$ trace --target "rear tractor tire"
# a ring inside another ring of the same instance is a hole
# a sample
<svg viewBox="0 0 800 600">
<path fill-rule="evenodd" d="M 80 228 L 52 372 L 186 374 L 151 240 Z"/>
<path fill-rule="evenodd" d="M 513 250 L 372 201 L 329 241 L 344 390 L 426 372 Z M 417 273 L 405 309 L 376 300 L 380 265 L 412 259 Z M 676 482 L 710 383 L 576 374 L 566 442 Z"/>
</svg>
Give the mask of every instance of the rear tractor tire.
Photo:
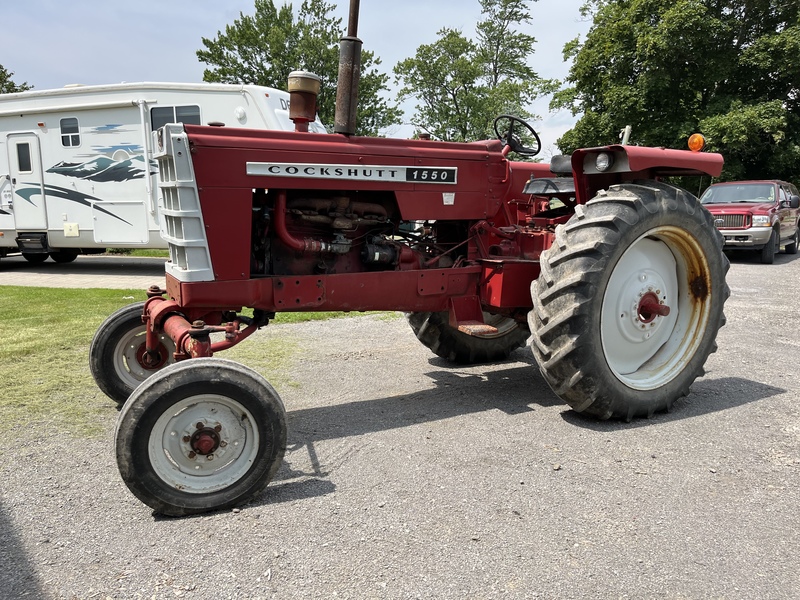
<svg viewBox="0 0 800 600">
<path fill-rule="evenodd" d="M 569 222 L 557 228 L 555 243 L 541 255 L 541 275 L 531 286 L 533 309 L 529 315 L 533 353 L 549 386 L 575 410 L 603 419 L 649 417 L 656 411 L 668 410 L 677 399 L 686 395 L 695 379 L 704 374 L 703 364 L 716 349 L 715 336 L 725 321 L 723 306 L 730 292 L 724 278 L 730 264 L 722 252 L 722 239 L 710 216 L 690 193 L 661 183 L 647 181 L 613 186 L 585 205 L 579 205 Z"/>
<path fill-rule="evenodd" d="M 449 325 L 449 312 L 443 312 L 429 312 L 411 313 L 407 315 L 408 321 L 417 338 L 435 354 L 451 362 L 459 364 L 473 364 L 497 362 L 506 359 L 512 351 L 524 345 L 530 334 L 525 326 L 508 317 L 483 313 L 485 324 L 494 326 L 497 330 L 495 334 L 477 335 L 468 335 Z"/>
<path fill-rule="evenodd" d="M 285 409 L 277 393 L 263 377 L 238 363 L 218 358 L 197 358 L 170 365 L 138 387 L 125 404 L 118 420 L 115 443 L 118 466 L 123 480 L 134 495 L 157 512 L 169 516 L 181 516 L 229 508 L 248 501 L 261 492 L 278 471 L 285 452 L 287 429 Z"/>
<path fill-rule="evenodd" d="M 143 313 L 144 302 L 139 302 L 121 308 L 107 318 L 97 330 L 90 345 L 89 356 L 90 370 L 99 388 L 119 405 L 123 404 L 138 385 L 164 367 L 174 362 L 175 345 L 171 338 L 162 332 L 156 360 L 148 362 L 145 358 L 146 327 L 141 318 Z"/>
</svg>

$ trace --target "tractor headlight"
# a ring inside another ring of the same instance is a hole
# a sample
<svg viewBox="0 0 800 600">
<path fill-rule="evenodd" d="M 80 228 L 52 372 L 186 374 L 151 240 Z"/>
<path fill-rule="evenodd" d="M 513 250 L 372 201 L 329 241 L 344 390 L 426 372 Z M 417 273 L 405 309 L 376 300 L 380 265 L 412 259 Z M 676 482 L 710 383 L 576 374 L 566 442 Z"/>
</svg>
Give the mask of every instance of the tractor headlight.
<svg viewBox="0 0 800 600">
<path fill-rule="evenodd" d="M 754 215 L 752 218 L 752 225 L 755 227 L 766 227 L 770 225 L 770 217 L 767 215 Z"/>
<path fill-rule="evenodd" d="M 601 172 L 605 172 L 612 166 L 614 161 L 613 156 L 609 153 L 604 152 L 600 153 L 596 156 L 595 165 L 597 171 Z"/>
</svg>

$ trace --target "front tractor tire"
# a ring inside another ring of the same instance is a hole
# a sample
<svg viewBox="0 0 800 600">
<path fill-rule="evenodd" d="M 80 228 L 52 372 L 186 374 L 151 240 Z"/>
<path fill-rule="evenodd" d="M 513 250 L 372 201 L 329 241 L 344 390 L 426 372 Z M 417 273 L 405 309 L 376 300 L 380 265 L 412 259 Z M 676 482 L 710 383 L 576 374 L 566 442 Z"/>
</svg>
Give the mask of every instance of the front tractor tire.
<svg viewBox="0 0 800 600">
<path fill-rule="evenodd" d="M 97 330 L 90 345 L 89 356 L 90 371 L 98 387 L 109 397 L 119 405 L 123 404 L 138 385 L 164 367 L 174 362 L 175 343 L 164 333 L 159 334 L 160 342 L 157 355 L 149 360 L 145 357 L 146 343 L 146 327 L 142 320 L 144 302 L 138 302 L 121 308 L 109 316 Z"/>
<path fill-rule="evenodd" d="M 450 325 L 448 311 L 441 312 L 425 312 L 411 313 L 407 315 L 408 321 L 417 338 L 436 355 L 456 364 L 474 364 L 498 362 L 508 358 L 511 352 L 525 344 L 530 334 L 525 326 L 508 317 L 484 313 L 484 322 L 497 328 L 497 333 L 480 335 L 469 335 Z"/>
<path fill-rule="evenodd" d="M 613 186 L 583 206 L 579 205 L 569 222 L 557 228 L 554 245 L 541 255 L 541 274 L 531 287 L 533 309 L 529 316 L 533 353 L 549 386 L 575 410 L 603 419 L 649 417 L 656 411 L 669 410 L 677 398 L 687 395 L 692 382 L 704 373 L 703 364 L 716 349 L 715 336 L 725 321 L 723 306 L 730 293 L 724 277 L 730 265 L 722 250 L 722 240 L 709 214 L 690 193 L 661 183 L 647 181 Z"/>
<path fill-rule="evenodd" d="M 277 393 L 264 378 L 252 370 L 232 361 L 214 358 L 197 358 L 170 365 L 139 386 L 124 405 L 118 420 L 115 442 L 118 467 L 123 480 L 133 494 L 156 512 L 168 516 L 181 516 L 234 507 L 251 499 L 263 490 L 278 470 L 285 452 L 287 429 L 285 409 Z"/>
</svg>

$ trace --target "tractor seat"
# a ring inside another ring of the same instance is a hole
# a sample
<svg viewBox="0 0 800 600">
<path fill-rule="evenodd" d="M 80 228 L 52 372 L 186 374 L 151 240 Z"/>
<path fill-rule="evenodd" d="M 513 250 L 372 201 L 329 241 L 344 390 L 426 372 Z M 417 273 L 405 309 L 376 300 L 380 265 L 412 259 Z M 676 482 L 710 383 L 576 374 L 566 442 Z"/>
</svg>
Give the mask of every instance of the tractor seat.
<svg viewBox="0 0 800 600">
<path fill-rule="evenodd" d="M 571 155 L 556 155 L 551 158 L 550 167 L 550 171 L 558 175 L 572 175 Z"/>
</svg>

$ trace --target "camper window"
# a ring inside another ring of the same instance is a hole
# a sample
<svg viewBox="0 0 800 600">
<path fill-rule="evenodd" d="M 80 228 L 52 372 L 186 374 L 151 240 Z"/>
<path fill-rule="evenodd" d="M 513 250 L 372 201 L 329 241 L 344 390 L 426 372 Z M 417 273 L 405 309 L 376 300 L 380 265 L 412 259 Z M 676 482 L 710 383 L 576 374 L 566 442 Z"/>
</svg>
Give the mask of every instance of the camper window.
<svg viewBox="0 0 800 600">
<path fill-rule="evenodd" d="M 64 118 L 60 120 L 61 137 L 62 141 L 62 146 L 67 147 L 74 147 L 80 145 L 80 140 L 78 119 L 73 117 L 71 118 Z"/>
<path fill-rule="evenodd" d="M 32 167 L 30 149 L 30 145 L 27 143 L 16 143 L 18 166 L 18 171 L 21 173 L 32 173 Z"/>
<path fill-rule="evenodd" d="M 200 113 L 200 107 L 197 105 L 185 105 L 187 106 L 163 107 L 153 107 L 151 110 L 151 126 L 153 131 L 169 123 L 201 124 Z"/>
</svg>

